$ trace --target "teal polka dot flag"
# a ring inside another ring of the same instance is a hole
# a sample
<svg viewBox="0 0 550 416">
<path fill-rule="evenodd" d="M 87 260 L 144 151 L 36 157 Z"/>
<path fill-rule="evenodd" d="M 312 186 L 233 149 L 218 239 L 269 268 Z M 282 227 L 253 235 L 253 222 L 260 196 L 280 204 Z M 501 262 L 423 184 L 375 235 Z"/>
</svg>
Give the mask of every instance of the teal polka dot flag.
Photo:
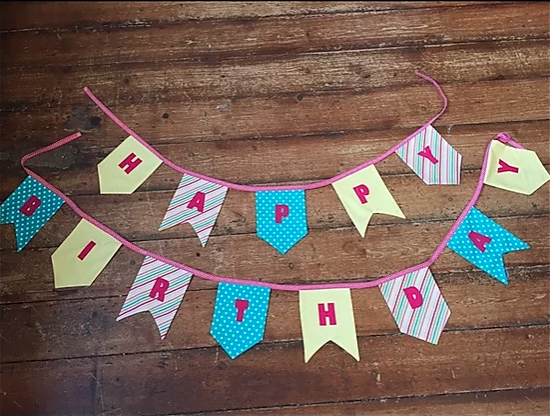
<svg viewBox="0 0 550 416">
<path fill-rule="evenodd" d="M 284 254 L 308 233 L 306 211 L 305 194 L 305 190 L 284 190 L 280 191 L 262 191 L 256 192 L 256 213 L 257 235 L 270 244 L 282 254 Z"/>
<path fill-rule="evenodd" d="M 211 330 L 211 334 L 231 358 L 235 358 L 263 340 L 270 295 L 270 288 L 247 285 L 230 284 L 221 282 L 218 287 Z"/>
<path fill-rule="evenodd" d="M 16 231 L 17 251 L 21 251 L 28 243 L 59 209 L 63 205 L 64 201 L 57 195 L 30 176 L 28 176 L 19 186 L 2 204 L 0 208 L 0 223 L 7 224 L 13 223 Z"/>
<path fill-rule="evenodd" d="M 449 248 L 464 258 L 504 284 L 508 284 L 507 274 L 503 260 L 503 254 L 510 252 L 531 248 L 528 244 L 524 242 L 478 210 L 472 207 L 466 217 L 447 244 Z"/>
</svg>

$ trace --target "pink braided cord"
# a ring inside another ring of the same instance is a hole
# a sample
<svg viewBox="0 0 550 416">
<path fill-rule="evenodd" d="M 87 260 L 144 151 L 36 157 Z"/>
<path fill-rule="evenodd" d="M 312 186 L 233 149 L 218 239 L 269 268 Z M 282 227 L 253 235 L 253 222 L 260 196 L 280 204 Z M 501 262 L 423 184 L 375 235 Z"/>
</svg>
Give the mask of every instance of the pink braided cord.
<svg viewBox="0 0 550 416">
<path fill-rule="evenodd" d="M 359 289 L 375 287 L 385 282 L 424 268 L 430 267 L 443 251 L 447 243 L 478 199 L 482 189 L 488 162 L 490 142 L 487 146 L 482 167 L 475 192 L 471 199 L 442 241 L 428 260 L 422 263 L 383 277 L 375 280 L 358 282 L 314 284 L 296 285 L 265 282 L 214 275 L 185 265 L 146 250 L 132 243 L 79 208 L 76 203 L 62 192 L 25 165 L 27 161 L 39 155 L 53 150 L 71 142 L 81 137 L 81 133 L 77 132 L 50 145 L 30 153 L 22 157 L 21 164 L 26 173 L 56 194 L 68 204 L 73 210 L 78 215 L 114 238 L 127 248 L 144 256 L 148 256 L 188 272 L 200 278 L 213 281 L 267 287 L 274 290 L 289 291 L 295 291 L 342 288 Z M 500 133 L 492 140 L 499 140 L 514 147 L 523 149 L 523 146 L 512 140 L 508 133 Z"/>
<path fill-rule="evenodd" d="M 167 165 L 178 172 L 189 175 L 239 191 L 250 191 L 248 192 L 283 190 L 309 190 L 324 187 L 344 178 L 366 167 L 377 163 L 387 158 L 403 145 L 412 139 L 420 132 L 430 125 L 442 115 L 446 109 L 448 104 L 448 100 L 442 89 L 436 81 L 428 76 L 415 71 L 415 75 L 432 83 L 438 91 L 443 101 L 443 106 L 439 113 L 433 117 L 425 124 L 403 140 L 389 149 L 383 154 L 356 167 L 325 180 L 308 184 L 296 185 L 260 186 L 252 186 L 233 183 L 225 181 L 188 170 L 172 162 L 165 157 L 127 125 L 123 122 L 92 93 L 89 88 L 85 87 L 84 90 L 88 96 L 107 116 L 127 133 L 132 136 Z"/>
</svg>

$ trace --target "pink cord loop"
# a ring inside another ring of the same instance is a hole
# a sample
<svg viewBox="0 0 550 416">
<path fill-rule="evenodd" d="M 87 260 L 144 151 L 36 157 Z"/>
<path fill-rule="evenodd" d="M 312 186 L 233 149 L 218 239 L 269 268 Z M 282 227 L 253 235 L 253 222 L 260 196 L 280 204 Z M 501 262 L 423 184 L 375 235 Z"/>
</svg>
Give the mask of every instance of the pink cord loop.
<svg viewBox="0 0 550 416">
<path fill-rule="evenodd" d="M 120 119 L 92 93 L 88 87 L 84 87 L 84 91 L 93 102 L 116 124 L 128 134 L 132 136 L 151 152 L 159 158 L 168 166 L 180 173 L 189 175 L 236 190 L 252 192 L 282 190 L 310 190 L 319 188 L 330 185 L 371 165 L 378 163 L 391 155 L 402 146 L 412 139 L 419 133 L 439 118 L 447 108 L 448 100 L 441 87 L 435 80 L 419 72 L 415 72 L 415 75 L 431 83 L 437 90 L 443 102 L 441 110 L 425 124 L 403 140 L 389 149 L 383 154 L 356 167 L 323 181 L 306 184 L 296 185 L 256 186 L 238 184 L 225 181 L 198 173 L 184 168 L 167 159 L 151 145 Z"/>
<path fill-rule="evenodd" d="M 519 149 L 525 149 L 524 146 L 523 146 L 512 139 L 510 134 L 506 132 L 499 132 L 495 137 L 495 139 L 500 141 L 503 143 Z"/>
</svg>

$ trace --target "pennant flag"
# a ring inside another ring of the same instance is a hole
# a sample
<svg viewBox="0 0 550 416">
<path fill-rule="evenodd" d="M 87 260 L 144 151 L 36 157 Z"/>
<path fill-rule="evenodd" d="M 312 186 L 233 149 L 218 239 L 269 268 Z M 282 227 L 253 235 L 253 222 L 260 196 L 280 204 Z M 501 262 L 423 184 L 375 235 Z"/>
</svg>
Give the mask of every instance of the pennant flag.
<svg viewBox="0 0 550 416">
<path fill-rule="evenodd" d="M 228 188 L 211 182 L 188 175 L 184 175 L 170 203 L 167 211 L 158 231 L 161 231 L 182 223 L 189 223 L 198 235 L 201 245 L 205 246 L 212 231 L 225 199 Z"/>
<path fill-rule="evenodd" d="M 450 311 L 437 285 L 429 268 L 424 268 L 381 284 L 379 287 L 400 331 L 404 333 L 436 345 L 450 315 Z"/>
<path fill-rule="evenodd" d="M 355 325 L 351 295 L 350 289 L 330 289 L 326 290 L 308 290 L 299 292 L 299 303 L 304 347 L 305 363 L 328 341 L 332 341 L 350 354 L 358 361 L 360 361 Z"/>
<path fill-rule="evenodd" d="M 462 157 L 430 124 L 414 137 L 396 150 L 396 154 L 428 185 L 436 184 L 441 185 L 456 185 L 460 183 L 460 174 Z"/>
<path fill-rule="evenodd" d="M 493 140 L 490 145 L 488 165 L 483 183 L 514 192 L 530 195 L 544 184 L 550 180 L 550 175 L 535 152 L 530 150 L 513 148 L 497 140 Z"/>
<path fill-rule="evenodd" d="M 395 216 L 401 218 L 406 218 L 387 188 L 374 165 L 371 165 L 332 184 L 340 200 L 344 206 L 353 223 L 363 238 L 369 222 L 374 213 L 380 213 Z"/>
<path fill-rule="evenodd" d="M 13 223 L 15 228 L 17 245 L 17 252 L 20 252 L 38 232 L 52 217 L 59 209 L 63 205 L 64 201 L 59 196 L 30 176 L 28 176 L 18 187 L 2 204 L 0 208 L 0 223 L 5 224 Z"/>
<path fill-rule="evenodd" d="M 168 331 L 181 303 L 192 278 L 192 274 L 188 272 L 150 257 L 146 256 L 116 320 L 118 321 L 141 312 L 149 311 L 154 318 L 162 339 L 166 337 Z"/>
<path fill-rule="evenodd" d="M 83 218 L 59 247 L 51 256 L 54 271 L 55 287 L 58 288 L 84 286 L 90 286 L 122 245 L 116 239 L 90 223 Z"/>
<path fill-rule="evenodd" d="M 161 165 L 162 161 L 141 143 L 132 136 L 129 136 L 102 161 L 98 165 L 98 170 L 100 190 L 100 194 L 131 194 Z"/>
<path fill-rule="evenodd" d="M 507 275 L 503 261 L 503 254 L 514 251 L 528 249 L 530 246 L 521 240 L 478 210 L 472 207 L 471 209 L 451 238 L 446 246 L 499 281 L 506 285 L 508 284 Z"/>
<path fill-rule="evenodd" d="M 284 254 L 308 233 L 306 213 L 305 190 L 282 190 L 280 191 L 262 191 L 256 192 L 256 210 L 257 232 L 258 237 L 266 241 L 282 254 Z"/>
<path fill-rule="evenodd" d="M 263 340 L 270 295 L 270 289 L 265 287 L 224 283 L 219 282 L 211 330 L 211 334 L 231 358 L 235 358 Z"/>
</svg>

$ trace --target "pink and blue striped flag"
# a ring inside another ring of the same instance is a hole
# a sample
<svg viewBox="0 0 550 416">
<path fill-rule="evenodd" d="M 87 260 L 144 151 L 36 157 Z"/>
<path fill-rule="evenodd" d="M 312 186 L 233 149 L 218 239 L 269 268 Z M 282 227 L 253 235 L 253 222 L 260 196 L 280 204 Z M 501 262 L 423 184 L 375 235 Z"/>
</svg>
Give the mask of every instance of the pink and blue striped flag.
<svg viewBox="0 0 550 416">
<path fill-rule="evenodd" d="M 460 184 L 460 176 L 462 157 L 430 124 L 427 127 L 418 133 L 410 140 L 396 150 L 396 154 L 428 185 L 436 184 L 439 185 L 456 185 Z"/>
<path fill-rule="evenodd" d="M 400 331 L 409 335 L 433 344 L 437 343 L 450 315 L 450 311 L 428 267 L 416 271 L 383 283 L 379 287 Z"/>
<path fill-rule="evenodd" d="M 182 223 L 189 223 L 196 232 L 202 246 L 205 246 L 211 233 L 225 199 L 228 188 L 222 185 L 214 183 L 189 175 L 184 175 L 170 203 L 167 212 L 158 230 L 161 231 Z"/>
<path fill-rule="evenodd" d="M 117 321 L 141 312 L 149 311 L 155 320 L 162 339 L 165 338 L 190 283 L 193 274 L 147 256 L 144 261 L 120 311 Z"/>
</svg>

